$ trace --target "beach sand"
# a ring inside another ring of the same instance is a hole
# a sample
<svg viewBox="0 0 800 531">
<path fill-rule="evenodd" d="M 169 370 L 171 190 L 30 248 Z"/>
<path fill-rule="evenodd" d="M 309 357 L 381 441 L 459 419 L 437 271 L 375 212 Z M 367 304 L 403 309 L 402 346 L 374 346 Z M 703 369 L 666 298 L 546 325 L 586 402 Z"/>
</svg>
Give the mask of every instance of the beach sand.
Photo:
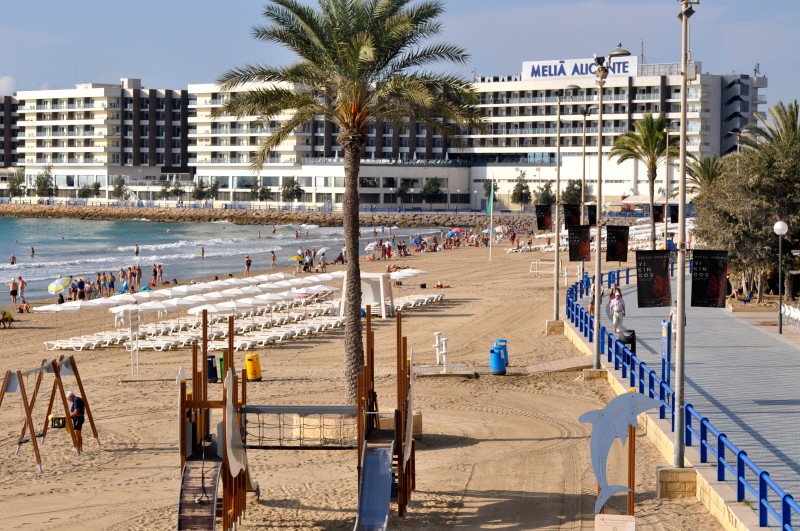
<svg viewBox="0 0 800 531">
<path fill-rule="evenodd" d="M 589 458 L 590 427 L 576 420 L 582 413 L 602 406 L 614 396 L 605 380 L 583 381 L 580 372 L 483 376 L 477 379 L 417 379 L 414 407 L 423 414 L 423 437 L 417 441 L 416 485 L 405 520 L 398 519 L 394 504 L 389 527 L 402 529 L 495 528 L 536 529 L 593 529 L 596 486 Z M 151 381 L 125 382 L 130 373 L 129 354 L 119 347 L 74 353 L 98 428 L 102 447 L 92 439 L 88 423 L 84 427 L 84 454 L 76 457 L 64 430 L 51 430 L 41 448 L 44 473 L 38 474 L 30 442 L 14 455 L 23 417 L 19 394 L 7 394 L 0 410 L 0 511 L 5 529 L 174 529 L 180 482 L 177 412 L 178 392 L 174 379 L 180 367 L 190 365 L 190 350 L 140 353 L 140 373 Z M 433 334 L 437 330 L 449 339 L 450 362 L 464 363 L 484 372 L 488 367 L 488 351 L 498 337 L 508 339 L 511 370 L 580 355 L 563 336 L 544 336 L 545 320 L 552 318 L 552 277 L 535 278 L 528 272 L 531 261 L 540 258 L 552 268 L 552 255 L 503 252 L 508 244 L 499 244 L 490 263 L 487 249 L 468 248 L 413 256 L 396 262 L 430 272 L 395 289 L 395 295 L 444 292 L 443 302 L 403 313 L 403 331 L 418 363 L 434 363 Z M 261 488 L 260 501 L 250 494 L 242 529 L 352 529 L 357 507 L 356 451 L 248 451 L 248 457 Z M 340 404 L 343 331 L 302 338 L 257 351 L 265 381 L 247 384 L 249 404 Z M 11 330 L 0 330 L 0 371 L 34 368 L 53 354 L 44 350 L 41 341 L 113 327 L 112 315 L 100 309 L 77 314 L 29 314 Z M 669 501 L 655 498 L 655 468 L 667 464 L 639 431 L 637 438 L 636 524 L 645 529 L 716 529 L 721 528 L 696 499 Z M 376 382 L 380 409 L 395 408 L 395 320 L 376 320 Z M 616 442 L 609 459 L 609 482 L 624 485 L 627 476 L 625 450 Z M 610 513 L 622 513 L 626 497 L 616 496 L 608 505 Z M 385 271 L 385 262 L 361 262 L 364 271 Z M 210 398 L 222 397 L 221 385 L 210 385 Z M 33 411 L 41 419 L 45 394 Z M 236 365 L 243 368 L 245 353 L 236 352 Z M 450 287 L 440 290 L 430 289 L 438 281 Z"/>
</svg>

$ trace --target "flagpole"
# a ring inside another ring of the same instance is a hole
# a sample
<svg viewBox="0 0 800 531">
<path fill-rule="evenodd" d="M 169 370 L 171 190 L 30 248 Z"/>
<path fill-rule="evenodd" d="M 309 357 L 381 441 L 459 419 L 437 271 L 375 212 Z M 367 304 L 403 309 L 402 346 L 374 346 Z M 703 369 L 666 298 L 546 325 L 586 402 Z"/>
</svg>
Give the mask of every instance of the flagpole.
<svg viewBox="0 0 800 531">
<path fill-rule="evenodd" d="M 490 216 L 489 241 L 489 260 L 491 263 L 492 259 L 493 235 L 493 203 L 494 199 L 493 198 L 495 183 L 494 174 L 492 177 L 490 190 L 489 207 L 488 205 Z"/>
</svg>

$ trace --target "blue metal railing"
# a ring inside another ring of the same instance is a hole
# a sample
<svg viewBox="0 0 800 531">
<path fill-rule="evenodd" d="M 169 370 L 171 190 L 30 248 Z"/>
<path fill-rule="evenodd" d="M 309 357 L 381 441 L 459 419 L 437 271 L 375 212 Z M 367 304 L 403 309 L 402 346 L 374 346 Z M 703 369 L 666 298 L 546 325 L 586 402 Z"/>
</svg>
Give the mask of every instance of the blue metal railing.
<svg viewBox="0 0 800 531">
<path fill-rule="evenodd" d="M 767 471 L 763 470 L 747 457 L 747 453 L 736 446 L 705 417 L 699 414 L 688 402 L 684 407 L 685 445 L 692 446 L 695 437 L 699 448 L 701 464 L 709 462 L 709 453 L 715 461 L 718 481 L 735 481 L 738 502 L 746 501 L 748 494 L 758 502 L 757 511 L 760 527 L 768 527 L 771 518 L 780 523 L 782 531 L 793 531 L 792 520 L 794 515 L 800 516 L 800 505 L 773 480 Z M 664 419 L 669 411 L 672 432 L 676 429 L 674 411 L 675 391 L 616 337 L 601 325 L 601 356 L 605 355 L 609 366 L 613 363 L 615 369 L 628 384 L 638 392 L 660 401 L 659 419 Z M 585 277 L 567 289 L 566 317 L 590 343 L 594 341 L 594 319 L 580 304 L 578 300 L 589 294 L 589 286 L 594 277 Z M 622 278 L 620 269 L 601 275 L 601 282 L 610 285 L 615 282 L 619 284 Z M 630 267 L 625 272 L 625 284 L 630 284 Z M 693 264 L 689 261 L 690 272 Z M 779 504 L 778 509 L 772 504 Z"/>
</svg>

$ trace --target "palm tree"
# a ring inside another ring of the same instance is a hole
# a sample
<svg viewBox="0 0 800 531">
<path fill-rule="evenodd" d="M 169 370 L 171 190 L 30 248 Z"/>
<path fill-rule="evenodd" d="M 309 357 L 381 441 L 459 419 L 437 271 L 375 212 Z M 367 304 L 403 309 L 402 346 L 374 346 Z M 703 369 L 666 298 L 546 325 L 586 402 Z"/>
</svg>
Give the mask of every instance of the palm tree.
<svg viewBox="0 0 800 531">
<path fill-rule="evenodd" d="M 710 157 L 693 158 L 687 165 L 687 182 L 689 191 L 701 193 L 708 191 L 711 189 L 715 180 L 724 173 L 724 165 L 722 159 L 716 154 Z"/>
<path fill-rule="evenodd" d="M 754 113 L 756 124 L 750 124 L 745 127 L 739 141 L 745 147 L 758 149 L 765 144 L 773 144 L 796 140 L 800 132 L 800 107 L 797 100 L 787 105 L 780 101 L 774 106 L 768 110 L 768 114 L 771 119 L 771 124 L 764 115 L 758 112 Z"/>
<path fill-rule="evenodd" d="M 247 83 L 258 83 L 257 87 L 236 92 L 216 115 L 256 116 L 264 123 L 280 115 L 289 115 L 273 135 L 267 138 L 254 158 L 254 170 L 260 170 L 270 153 L 298 127 L 313 120 L 325 119 L 338 127 L 338 141 L 343 151 L 345 183 L 343 224 L 345 243 L 352 256 L 347 265 L 345 317 L 345 351 L 346 399 L 355 404 L 357 373 L 363 365 L 363 347 L 360 315 L 361 289 L 358 253 L 358 180 L 361 157 L 368 139 L 368 124 L 378 119 L 397 127 L 410 117 L 452 139 L 465 128 L 479 126 L 478 97 L 471 83 L 455 75 L 434 73 L 423 69 L 440 60 L 464 65 L 469 57 L 462 48 L 446 43 L 425 44 L 428 39 L 440 33 L 442 26 L 438 19 L 443 12 L 443 0 L 424 0 L 410 5 L 413 0 L 320 0 L 318 9 L 311 8 L 296 0 L 270 0 L 262 13 L 271 24 L 253 28 L 253 36 L 258 40 L 282 45 L 296 54 L 299 60 L 289 66 L 249 65 L 228 71 L 219 79 L 222 91 L 231 91 Z"/>
<path fill-rule="evenodd" d="M 665 158 L 666 152 L 666 136 L 665 132 L 666 120 L 665 116 L 662 112 L 656 119 L 651 113 L 646 113 L 641 120 L 634 121 L 634 130 L 626 132 L 617 138 L 609 154 L 609 158 L 616 156 L 618 165 L 630 159 L 638 161 L 645 165 L 648 176 L 651 237 L 651 250 L 655 250 L 655 230 L 654 207 L 655 182 L 657 175 L 657 168 Z M 672 141 L 677 139 L 673 136 L 670 140 L 669 152 L 670 156 L 678 156 L 677 148 Z"/>
</svg>

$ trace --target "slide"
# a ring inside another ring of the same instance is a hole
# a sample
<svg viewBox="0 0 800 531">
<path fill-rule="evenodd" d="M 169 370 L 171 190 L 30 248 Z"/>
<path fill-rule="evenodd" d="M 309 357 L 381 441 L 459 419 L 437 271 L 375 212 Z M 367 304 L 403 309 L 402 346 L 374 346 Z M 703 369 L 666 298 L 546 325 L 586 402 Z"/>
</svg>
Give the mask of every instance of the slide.
<svg viewBox="0 0 800 531">
<path fill-rule="evenodd" d="M 215 457 L 211 459 L 207 457 L 204 462 L 201 458 L 192 458 L 185 463 L 182 477 L 178 511 L 177 530 L 196 529 L 215 530 L 216 520 L 217 493 L 222 464 L 222 460 Z"/>
<path fill-rule="evenodd" d="M 359 495 L 358 512 L 354 530 L 361 531 L 386 530 L 388 523 L 392 482 L 392 458 L 394 443 L 390 445 L 371 446 L 366 444 L 362 453 L 361 482 L 359 489 Z"/>
</svg>

